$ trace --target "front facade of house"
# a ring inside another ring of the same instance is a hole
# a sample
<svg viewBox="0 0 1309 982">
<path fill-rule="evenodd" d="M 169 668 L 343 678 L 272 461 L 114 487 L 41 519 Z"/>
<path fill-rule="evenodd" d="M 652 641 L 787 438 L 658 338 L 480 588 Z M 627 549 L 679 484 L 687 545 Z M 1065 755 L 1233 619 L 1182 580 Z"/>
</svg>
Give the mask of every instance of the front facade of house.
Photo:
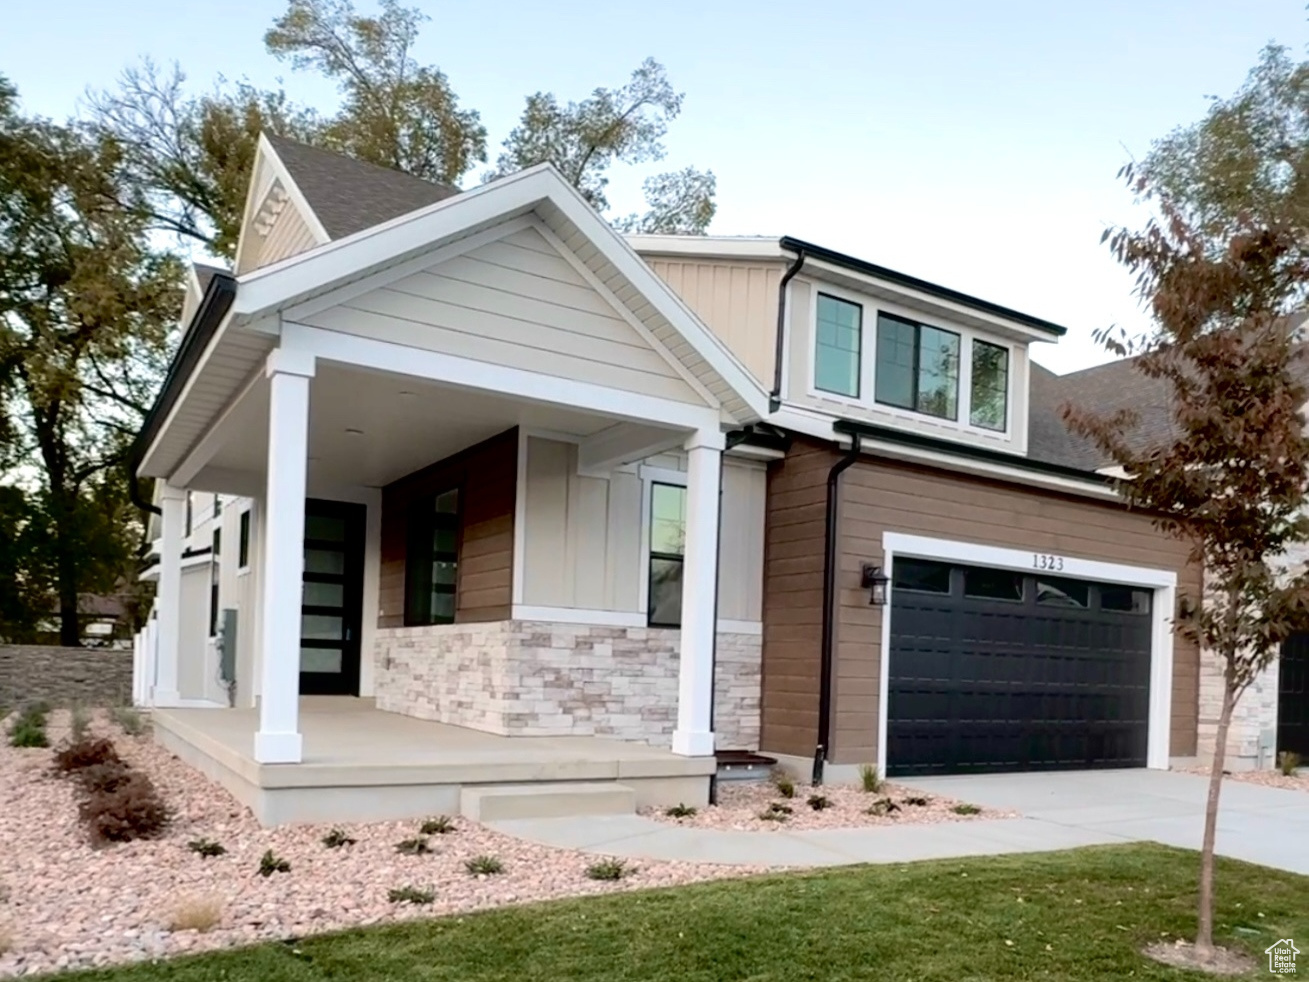
<svg viewBox="0 0 1309 982">
<path fill-rule="evenodd" d="M 187 339 L 138 445 L 139 473 L 157 478 L 158 603 L 138 672 L 138 700 L 160 706 L 259 707 L 251 758 L 262 765 L 305 761 L 297 716 L 300 695 L 372 698 L 383 711 L 504 736 L 610 738 L 702 758 L 724 750 L 761 750 L 805 768 L 814 759 L 836 770 L 871 761 L 890 774 L 1110 766 L 1160 766 L 1197 752 L 1200 658 L 1169 629 L 1178 594 L 1200 589 L 1181 549 L 1117 504 L 1101 474 L 1067 463 L 1049 425 L 1053 409 L 1035 400 L 1029 346 L 1062 334 L 1058 326 L 794 240 L 617 237 L 555 173 L 543 167 L 462 194 L 277 139 L 262 141 L 234 273 L 198 271 L 186 307 Z M 889 579 L 884 605 L 869 601 Z"/>
</svg>

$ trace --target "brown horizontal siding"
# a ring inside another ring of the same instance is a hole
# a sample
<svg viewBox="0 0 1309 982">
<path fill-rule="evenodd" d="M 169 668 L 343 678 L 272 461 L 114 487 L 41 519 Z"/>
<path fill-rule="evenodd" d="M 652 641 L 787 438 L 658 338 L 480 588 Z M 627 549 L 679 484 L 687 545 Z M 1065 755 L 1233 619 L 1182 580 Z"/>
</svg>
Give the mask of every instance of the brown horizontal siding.
<svg viewBox="0 0 1309 982">
<path fill-rule="evenodd" d="M 761 749 L 809 757 L 813 752 L 818 716 L 818 671 L 820 658 L 824 548 L 825 487 L 827 471 L 837 457 L 829 448 L 796 444 L 787 457 L 769 466 L 766 514 L 763 589 L 762 722 Z"/>
<path fill-rule="evenodd" d="M 517 429 L 512 429 L 394 482 L 383 490 L 379 627 L 396 627 L 404 624 L 406 528 L 407 510 L 414 500 L 456 487 L 461 489 L 461 524 L 456 585 L 456 622 L 504 620 L 511 616 L 514 525 L 517 461 Z"/>
<path fill-rule="evenodd" d="M 876 760 L 881 663 L 881 609 L 869 605 L 867 591 L 859 586 L 861 564 L 882 561 L 882 532 L 892 531 L 1177 571 L 1179 594 L 1199 597 L 1202 582 L 1198 568 L 1186 562 L 1186 545 L 1155 530 L 1148 516 L 1110 503 L 896 462 L 868 459 L 847 470 L 842 480 L 838 589 L 839 610 L 833 676 L 833 760 L 841 764 Z M 821 634 L 823 522 L 826 474 L 839 455 L 827 445 L 797 438 L 786 459 L 776 463 L 770 473 L 767 545 L 765 560 L 763 748 L 785 753 L 812 754 L 816 737 Z M 1198 649 L 1179 636 L 1174 639 L 1173 712 L 1171 722 L 1171 754 L 1183 757 L 1195 753 L 1198 698 Z M 803 510 L 807 519 L 797 523 L 793 513 Z"/>
</svg>

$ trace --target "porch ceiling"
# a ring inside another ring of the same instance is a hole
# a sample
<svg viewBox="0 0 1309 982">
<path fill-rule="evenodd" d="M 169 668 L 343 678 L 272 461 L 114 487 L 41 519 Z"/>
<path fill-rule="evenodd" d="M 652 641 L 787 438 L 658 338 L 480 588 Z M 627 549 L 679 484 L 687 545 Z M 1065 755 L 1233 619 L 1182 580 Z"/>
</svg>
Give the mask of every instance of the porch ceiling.
<svg viewBox="0 0 1309 982">
<path fill-rule="evenodd" d="M 308 479 L 310 489 L 349 486 L 383 486 L 422 467 L 515 426 L 525 425 L 584 438 L 614 424 L 612 420 L 598 416 L 469 391 L 428 381 L 320 362 L 310 392 Z M 214 432 L 221 447 L 193 483 L 199 488 L 222 483 L 237 473 L 261 484 L 267 457 L 268 384 L 261 379 L 241 399 Z M 212 489 L 242 491 L 240 487 Z"/>
</svg>

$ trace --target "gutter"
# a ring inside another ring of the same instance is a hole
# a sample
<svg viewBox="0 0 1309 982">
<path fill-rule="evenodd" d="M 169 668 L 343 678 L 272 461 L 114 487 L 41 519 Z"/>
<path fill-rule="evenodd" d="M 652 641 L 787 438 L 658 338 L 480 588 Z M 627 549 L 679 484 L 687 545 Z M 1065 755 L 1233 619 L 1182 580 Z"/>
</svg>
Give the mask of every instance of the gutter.
<svg viewBox="0 0 1309 982">
<path fill-rule="evenodd" d="M 834 664 L 837 562 L 837 547 L 840 476 L 859 459 L 862 449 L 862 435 L 854 432 L 851 436 L 851 445 L 845 456 L 830 468 L 826 484 L 823 601 L 820 661 L 818 724 L 811 782 L 815 786 L 822 784 L 825 764 L 831 741 L 832 670 Z"/>
<path fill-rule="evenodd" d="M 780 409 L 783 380 L 783 359 L 786 346 L 787 298 L 787 288 L 791 280 L 802 268 L 806 260 L 806 250 L 802 247 L 796 250 L 796 259 L 788 268 L 780 280 L 778 290 L 778 310 L 775 337 L 775 361 L 773 387 L 769 396 L 769 414 L 775 413 Z M 782 239 L 784 247 L 787 240 Z"/>
<path fill-rule="evenodd" d="M 161 508 L 141 499 L 137 472 L 146 452 L 159 433 L 168 414 L 176 404 L 185 385 L 234 301 L 236 293 L 236 279 L 226 273 L 215 272 L 174 356 L 158 396 L 145 418 L 128 454 L 128 472 L 130 501 L 144 512 L 162 515 Z"/>
</svg>

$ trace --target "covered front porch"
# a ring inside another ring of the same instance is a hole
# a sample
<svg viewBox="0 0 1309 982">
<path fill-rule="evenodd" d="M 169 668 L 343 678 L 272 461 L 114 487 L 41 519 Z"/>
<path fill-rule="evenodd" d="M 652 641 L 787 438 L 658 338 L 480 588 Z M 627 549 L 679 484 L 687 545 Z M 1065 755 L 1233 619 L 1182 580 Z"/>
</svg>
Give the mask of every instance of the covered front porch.
<svg viewBox="0 0 1309 982">
<path fill-rule="evenodd" d="M 753 517 L 728 539 L 754 578 L 736 577 L 720 610 L 719 543 L 727 436 L 756 416 L 740 392 L 761 393 L 725 350 L 554 172 L 539 170 L 435 205 L 365 238 L 342 240 L 238 280 L 230 309 L 193 325 L 178 361 L 196 360 L 146 428 L 140 473 L 160 480 L 159 586 L 151 663 L 137 689 L 158 712 L 160 740 L 226 785 L 267 821 L 469 810 L 466 786 L 524 782 L 642 781 L 637 799 L 667 804 L 703 800 L 714 765 L 715 722 L 758 734 L 759 594 L 764 471 L 736 469 L 742 505 L 727 512 Z M 241 496 L 214 544 L 219 624 L 235 624 L 219 666 L 232 708 L 196 709 L 183 691 L 182 628 L 189 616 L 180 577 L 188 489 Z M 329 691 L 340 700 L 317 704 L 302 697 Z"/>
<path fill-rule="evenodd" d="M 226 788 L 266 826 L 291 822 L 372 821 L 441 814 L 479 818 L 480 799 L 469 790 L 546 784 L 563 804 L 571 793 L 577 807 L 587 808 L 586 792 L 600 783 L 629 790 L 635 808 L 671 801 L 704 804 L 708 777 L 716 767 L 713 757 L 690 758 L 637 743 L 594 737 L 510 737 L 379 711 L 371 699 L 319 696 L 299 699 L 299 731 L 303 741 L 303 760 L 295 767 L 257 762 L 252 750 L 260 722 L 256 709 L 159 708 L 152 713 L 158 742 Z"/>
</svg>

